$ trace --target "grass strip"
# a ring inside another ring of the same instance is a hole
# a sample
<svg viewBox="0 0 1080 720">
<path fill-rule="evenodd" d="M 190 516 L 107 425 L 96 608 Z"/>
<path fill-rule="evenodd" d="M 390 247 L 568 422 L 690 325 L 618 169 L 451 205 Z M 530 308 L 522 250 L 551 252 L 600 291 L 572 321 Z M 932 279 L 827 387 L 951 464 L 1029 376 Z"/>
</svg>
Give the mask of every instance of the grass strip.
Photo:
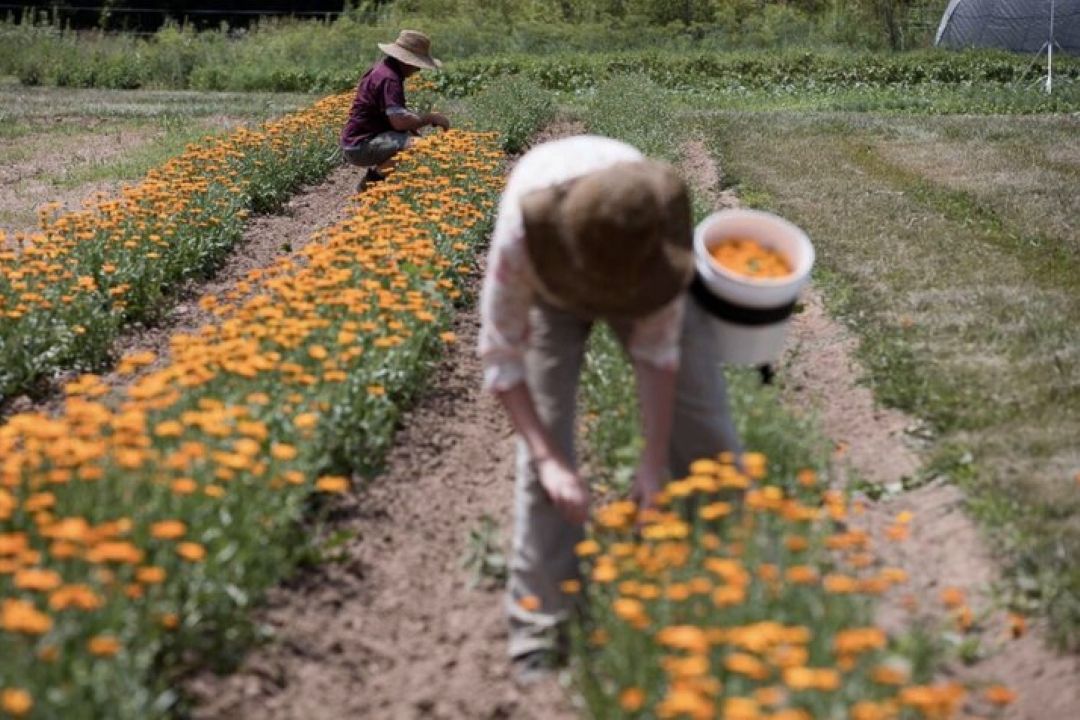
<svg viewBox="0 0 1080 720">
<path fill-rule="evenodd" d="M 116 197 L 89 200 L 87 210 L 54 216 L 48 206 L 41 211 L 39 233 L 5 238 L 0 232 L 0 401 L 31 389 L 37 380 L 58 369 L 93 370 L 108 358 L 113 340 L 127 322 L 152 319 L 164 306 L 171 288 L 186 280 L 204 276 L 217 266 L 241 235 L 247 213 L 273 209 L 302 184 L 323 177 L 337 163 L 333 155 L 337 133 L 349 98 L 344 95 L 325 99 L 306 109 L 251 129 L 245 128 L 189 146 L 185 152 L 147 174 L 142 182 L 126 188 Z"/>
<path fill-rule="evenodd" d="M 233 656 L 245 639 L 246 613 L 262 589 L 281 578 L 306 548 L 297 522 L 310 507 L 314 492 L 343 492 L 350 486 L 348 471 L 370 472 L 379 465 L 401 406 L 422 384 L 440 344 L 454 340 L 444 329 L 463 280 L 474 268 L 475 246 L 485 238 L 501 179 L 501 157 L 495 136 L 456 131 L 420 140 L 388 181 L 369 191 L 349 218 L 322 232 L 301 252 L 249 277 L 252 295 L 235 306 L 207 296 L 200 303 L 220 320 L 193 334 L 174 336 L 167 365 L 140 375 L 126 390 L 111 395 L 102 378 L 87 375 L 68 385 L 66 406 L 58 415 L 18 414 L 0 429 L 0 685 L 7 713 L 36 718 L 152 718 L 166 715 L 178 700 L 168 684 L 177 668 Z M 123 358 L 118 372 L 135 372 L 155 359 L 145 353 Z"/>
<path fill-rule="evenodd" d="M 963 487 L 972 510 L 1003 557 L 1002 602 L 1022 612 L 1043 612 L 1051 619 L 1050 640 L 1074 648 L 1080 640 L 1080 574 L 1070 560 L 1080 547 L 1076 492 L 1077 346 L 1077 246 L 1070 228 L 1068 189 L 1053 180 L 1063 176 L 1054 150 L 1068 135 L 1069 119 L 1051 116 L 1019 125 L 996 117 L 936 118 L 917 123 L 903 118 L 721 114 L 712 120 L 730 170 L 758 204 L 791 216 L 816 238 L 821 266 L 814 272 L 835 315 L 844 319 L 860 338 L 859 355 L 880 400 L 925 419 L 934 430 L 926 476 L 946 476 Z"/>
</svg>

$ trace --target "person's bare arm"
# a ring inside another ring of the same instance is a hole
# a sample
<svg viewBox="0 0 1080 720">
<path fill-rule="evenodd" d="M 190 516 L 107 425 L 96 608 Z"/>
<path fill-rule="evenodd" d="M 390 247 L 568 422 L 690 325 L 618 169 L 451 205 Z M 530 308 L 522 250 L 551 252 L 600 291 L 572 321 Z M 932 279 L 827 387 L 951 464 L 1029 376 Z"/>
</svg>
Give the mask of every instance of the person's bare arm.
<svg viewBox="0 0 1080 720">
<path fill-rule="evenodd" d="M 570 522 L 581 525 L 588 519 L 589 495 L 587 486 L 566 458 L 559 452 L 539 417 L 531 394 L 525 382 L 519 382 L 508 389 L 495 393 L 507 412 L 515 429 L 524 440 L 537 467 L 541 484 L 557 507 Z"/>
<path fill-rule="evenodd" d="M 389 121 L 394 130 L 400 132 L 411 132 L 426 126 L 442 127 L 445 131 L 450 129 L 450 123 L 447 117 L 441 113 L 434 112 L 420 115 L 409 111 L 394 112 L 387 115 Z"/>
<path fill-rule="evenodd" d="M 634 369 L 641 412 L 645 444 L 635 476 L 632 497 L 642 507 L 652 507 L 655 497 L 663 488 L 666 481 L 667 466 L 674 410 L 677 370 L 664 369 L 642 361 L 634 361 Z"/>
</svg>

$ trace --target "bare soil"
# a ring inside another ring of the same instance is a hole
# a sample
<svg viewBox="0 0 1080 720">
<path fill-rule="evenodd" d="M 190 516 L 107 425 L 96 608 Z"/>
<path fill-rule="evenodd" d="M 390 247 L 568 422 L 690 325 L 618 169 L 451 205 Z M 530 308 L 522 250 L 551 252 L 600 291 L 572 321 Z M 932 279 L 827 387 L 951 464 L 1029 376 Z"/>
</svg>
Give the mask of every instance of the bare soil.
<svg viewBox="0 0 1080 720">
<path fill-rule="evenodd" d="M 871 532 L 878 557 L 887 565 L 902 568 L 910 577 L 901 593 L 888 596 L 881 605 L 878 620 L 894 634 L 904 633 L 917 622 L 940 637 L 946 632 L 958 642 L 968 639 L 978 650 L 970 663 L 961 662 L 954 647 L 940 679 L 957 679 L 972 690 L 965 712 L 982 715 L 990 710 L 979 690 L 999 682 L 1019 693 L 1018 699 L 1003 716 L 1009 720 L 1062 720 L 1075 716 L 1080 703 L 1080 657 L 1056 653 L 1047 646 L 1044 623 L 1036 621 L 1020 638 L 1012 638 L 1004 612 L 995 601 L 993 589 L 1001 574 L 988 543 L 965 510 L 965 498 L 960 489 L 939 479 L 910 491 L 890 494 L 878 502 L 868 502 L 866 511 L 853 521 Z M 801 297 L 806 309 L 793 318 L 780 378 L 785 402 L 793 412 L 814 414 L 822 430 L 836 445 L 837 486 L 843 487 L 856 478 L 896 490 L 919 473 L 921 463 L 918 419 L 876 403 L 872 390 L 860 381 L 864 373 L 854 356 L 858 341 L 851 332 L 828 315 L 819 292 L 810 286 Z M 689 140 L 683 147 L 683 169 L 697 192 L 712 200 L 716 208 L 730 206 L 732 198 L 721 193 L 721 171 L 703 143 Z M 945 587 L 962 590 L 976 623 L 964 636 L 955 631 L 955 624 L 940 600 Z M 909 538 L 899 543 L 886 539 L 885 531 L 903 511 L 912 513 Z M 905 596 L 915 597 L 915 610 L 905 608 Z"/>
</svg>

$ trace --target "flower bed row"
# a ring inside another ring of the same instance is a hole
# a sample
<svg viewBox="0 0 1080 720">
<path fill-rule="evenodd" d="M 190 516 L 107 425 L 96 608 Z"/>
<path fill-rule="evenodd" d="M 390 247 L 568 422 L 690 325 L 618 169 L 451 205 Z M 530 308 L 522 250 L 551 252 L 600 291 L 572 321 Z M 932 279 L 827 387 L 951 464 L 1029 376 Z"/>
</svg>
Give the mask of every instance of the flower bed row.
<svg viewBox="0 0 1080 720">
<path fill-rule="evenodd" d="M 117 196 L 89 201 L 85 210 L 58 215 L 48 206 L 40 212 L 40 232 L 7 238 L 0 231 L 0 401 L 29 388 L 41 377 L 59 368 L 95 369 L 108 355 L 114 337 L 125 322 L 150 318 L 160 309 L 171 286 L 211 271 L 240 237 L 247 213 L 272 208 L 300 185 L 324 177 L 336 162 L 333 149 L 350 97 L 346 94 L 321 100 L 309 108 L 266 123 L 255 129 L 244 128 L 189 146 L 184 153 L 148 174 L 139 184 L 124 188 Z"/>
<path fill-rule="evenodd" d="M 744 442 L 770 453 L 746 453 L 737 468 L 730 456 L 697 461 L 689 477 L 670 484 L 657 512 L 639 514 L 632 502 L 616 502 L 598 510 L 590 537 L 578 547 L 587 584 L 567 583 L 565 592 L 586 594 L 588 613 L 577 628 L 573 645 L 577 681 L 590 715 L 597 718 L 676 718 L 742 720 L 896 720 L 907 718 L 993 717 L 1016 698 L 1004 685 L 969 687 L 937 680 L 944 632 L 960 641 L 979 624 L 958 588 L 946 588 L 939 599 L 953 627 L 917 629 L 914 634 L 889 636 L 874 620 L 881 594 L 900 592 L 906 573 L 884 565 L 874 556 L 871 536 L 859 527 L 863 506 L 846 498 L 810 467 L 826 468 L 813 427 L 784 413 L 775 390 L 759 386 L 753 373 L 730 372 L 729 391 Z M 632 477 L 637 431 L 630 371 L 611 335 L 600 334 L 591 345 L 583 395 L 587 398 L 586 435 L 591 461 L 610 465 L 603 478 L 617 489 Z M 900 514 L 883 533 L 890 542 L 904 542 L 912 517 Z M 1009 617 L 1013 638 L 1023 634 L 1023 618 Z M 909 595 L 899 598 L 903 606 L 916 610 L 919 600 Z"/>
<path fill-rule="evenodd" d="M 194 334 L 174 336 L 167 366 L 143 373 L 120 395 L 111 395 L 100 377 L 84 376 L 69 385 L 65 408 L 58 416 L 17 415 L 0 429 L 0 716 L 145 718 L 163 715 L 176 700 L 165 679 L 173 666 L 237 643 L 246 610 L 260 590 L 280 578 L 304 545 L 296 530 L 314 490 L 337 493 L 349 487 L 348 470 L 374 468 L 389 439 L 400 403 L 420 385 L 440 344 L 453 340 L 444 324 L 486 229 L 500 181 L 500 156 L 494 136 L 455 131 L 419 141 L 388 181 L 368 191 L 352 217 L 321 233 L 299 254 L 250 275 L 251 296 L 233 304 L 209 296 L 200 302 L 220 320 Z M 154 358 L 138 354 L 122 360 L 120 371 L 135 371 Z"/>
<path fill-rule="evenodd" d="M 931 670 L 874 624 L 875 599 L 906 580 L 903 570 L 881 566 L 873 557 L 869 535 L 850 524 L 857 512 L 838 491 L 822 488 L 814 471 L 804 470 L 792 478 L 769 477 L 765 456 L 749 453 L 740 471 L 730 457 L 696 462 L 689 477 L 668 485 L 660 510 L 650 514 L 639 529 L 634 504 L 620 501 L 604 508 L 597 516 L 594 536 L 577 547 L 588 568 L 590 616 L 578 641 L 582 687 L 593 716 L 755 720 L 812 720 L 819 717 L 882 720 L 906 717 L 956 718 L 970 691 L 958 683 L 930 683 Z M 983 688 L 977 701 L 989 711 L 1012 702 L 1013 694 L 1002 686 Z M 906 536 L 909 517 L 901 516 L 888 531 L 897 541 Z M 956 606 L 958 623 L 964 624 L 962 598 L 945 598 Z"/>
</svg>

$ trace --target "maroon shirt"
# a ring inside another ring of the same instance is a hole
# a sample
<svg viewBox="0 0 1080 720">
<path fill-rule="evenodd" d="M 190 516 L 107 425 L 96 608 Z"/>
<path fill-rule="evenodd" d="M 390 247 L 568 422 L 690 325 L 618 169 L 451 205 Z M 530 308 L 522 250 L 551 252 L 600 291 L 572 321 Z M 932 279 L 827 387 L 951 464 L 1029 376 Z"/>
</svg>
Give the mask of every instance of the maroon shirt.
<svg viewBox="0 0 1080 720">
<path fill-rule="evenodd" d="M 341 133 L 341 143 L 343 147 L 351 147 L 371 139 L 381 133 L 394 130 L 388 119 L 388 112 L 404 111 L 406 107 L 403 78 L 400 64 L 395 59 L 387 57 L 377 63 L 367 70 L 359 81 L 348 119 Z"/>
</svg>

